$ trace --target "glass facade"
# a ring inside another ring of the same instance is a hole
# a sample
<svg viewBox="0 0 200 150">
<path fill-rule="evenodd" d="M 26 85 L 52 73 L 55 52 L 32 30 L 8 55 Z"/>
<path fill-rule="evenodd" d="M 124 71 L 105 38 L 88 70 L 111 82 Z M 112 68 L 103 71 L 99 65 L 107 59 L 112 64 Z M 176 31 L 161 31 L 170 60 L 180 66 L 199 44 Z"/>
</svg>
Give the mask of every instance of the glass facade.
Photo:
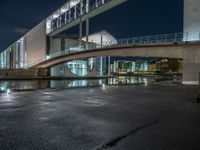
<svg viewBox="0 0 200 150">
<path fill-rule="evenodd" d="M 88 45 L 85 45 L 82 49 L 81 47 L 75 48 L 77 47 L 72 47 L 68 49 L 63 48 L 63 46 L 55 45 L 57 51 L 56 55 L 52 54 L 51 49 L 52 39 L 45 35 L 52 32 L 55 30 L 60 28 L 70 22 L 78 18 L 82 15 L 84 15 L 97 8 L 109 2 L 111 2 L 109 7 L 105 7 L 105 8 L 93 13 L 91 17 L 103 12 L 124 2 L 125 0 L 109 0 L 69 0 L 69 1 L 43 21 L 37 26 L 27 33 L 21 38 L 10 46 L 7 49 L 0 53 L 0 68 L 11 68 L 15 69 L 24 68 L 28 68 L 40 62 L 55 56 L 62 55 L 68 53 L 78 52 L 79 51 L 84 50 L 90 46 L 95 48 L 101 47 L 95 41 Z M 94 65 L 94 59 L 90 59 L 86 60 L 76 60 L 69 62 L 66 64 L 71 70 L 71 72 L 77 75 L 82 76 L 86 75 L 91 69 Z M 96 59 L 97 69 L 96 68 L 97 75 L 104 75 L 106 71 L 106 61 L 104 57 L 100 57 Z M 37 61 L 37 57 L 39 57 L 43 58 Z M 64 43 L 64 47 L 70 46 Z M 43 54 L 47 56 L 43 57 Z M 41 42 L 40 40 L 41 37 Z"/>
<path fill-rule="evenodd" d="M 63 76 L 65 77 L 73 75 L 79 77 L 88 76 L 86 75 L 99 76 L 103 76 L 107 75 L 108 67 L 107 62 L 107 58 L 105 57 L 99 57 L 95 58 L 92 58 L 76 60 L 71 61 L 52 67 L 51 68 L 51 76 Z"/>
<path fill-rule="evenodd" d="M 22 38 L 9 47 L 7 49 L 1 53 L 0 54 L 0 67 L 1 69 L 8 68 L 12 68 L 17 69 L 26 67 L 25 66 L 25 49 L 24 38 Z"/>
<path fill-rule="evenodd" d="M 17 46 L 18 56 L 17 54 L 18 59 L 18 63 L 17 67 L 20 68 L 24 68 L 25 66 L 25 49 L 24 38 L 22 38 L 17 42 Z"/>
<path fill-rule="evenodd" d="M 120 60 L 118 61 L 114 61 L 111 65 L 111 72 L 114 73 L 124 74 L 128 73 L 132 73 L 140 71 L 147 71 L 148 69 L 149 64 L 148 63 L 147 61 L 132 61 Z"/>
<path fill-rule="evenodd" d="M 0 54 L 0 67 L 1 69 L 10 68 L 10 48 L 7 49 L 1 53 Z"/>
</svg>

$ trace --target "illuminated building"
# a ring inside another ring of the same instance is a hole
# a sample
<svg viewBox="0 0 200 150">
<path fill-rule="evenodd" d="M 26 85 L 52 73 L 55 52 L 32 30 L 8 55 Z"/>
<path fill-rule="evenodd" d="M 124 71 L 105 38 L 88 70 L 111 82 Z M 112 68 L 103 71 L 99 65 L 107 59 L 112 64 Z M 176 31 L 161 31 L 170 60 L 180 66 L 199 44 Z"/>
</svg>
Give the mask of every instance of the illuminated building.
<svg viewBox="0 0 200 150">
<path fill-rule="evenodd" d="M 113 61 L 115 62 L 111 63 L 111 73 L 114 74 L 124 75 L 132 73 L 132 74 L 136 72 L 144 72 L 148 70 L 148 62 L 146 61 L 139 60 L 135 61 L 119 60 L 117 61 Z"/>
<path fill-rule="evenodd" d="M 139 60 L 127 61 L 129 60 L 123 60 L 113 61 L 111 64 L 111 73 L 117 75 L 130 75 L 140 73 L 148 74 L 165 73 L 182 73 L 183 69 L 183 64 L 182 60 L 178 59 L 168 59 L 154 58 L 150 58 L 149 61 Z"/>
<path fill-rule="evenodd" d="M 0 54 L 0 68 L 11 68 L 15 69 L 24 68 L 30 68 L 36 64 L 44 61 L 64 51 L 68 51 L 70 52 L 86 50 L 92 42 L 92 45 L 104 45 L 108 44 L 104 41 L 116 41 L 113 36 L 105 31 L 90 35 L 89 28 L 90 30 L 90 19 L 126 1 L 127 0 L 68 0 L 66 3 L 29 31 L 18 40 L 2 52 Z M 95 64 L 95 62 L 100 62 L 100 66 L 101 70 L 95 73 L 102 75 L 105 71 L 103 64 L 105 63 L 103 57 L 95 59 L 91 58 L 84 60 L 75 60 L 58 66 L 54 66 L 51 70 L 52 75 L 58 75 L 61 73 L 68 72 L 63 70 L 64 68 L 69 67 L 68 70 L 70 70 L 72 74 L 82 76 L 86 75 L 91 68 L 88 66 L 91 62 Z M 79 37 L 75 39 L 71 39 L 66 37 L 59 37 L 59 34 L 79 24 Z M 86 35 L 83 39 L 83 22 L 86 22 Z M 94 69 L 96 65 L 92 65 Z M 76 67 L 77 71 L 74 70 Z"/>
</svg>

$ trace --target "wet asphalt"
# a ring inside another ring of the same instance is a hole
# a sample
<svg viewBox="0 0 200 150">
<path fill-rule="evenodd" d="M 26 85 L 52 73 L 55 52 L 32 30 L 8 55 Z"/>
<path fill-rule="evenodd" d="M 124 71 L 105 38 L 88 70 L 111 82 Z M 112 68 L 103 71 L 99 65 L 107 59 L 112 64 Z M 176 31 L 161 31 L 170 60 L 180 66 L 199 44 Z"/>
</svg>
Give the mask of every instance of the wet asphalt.
<svg viewBox="0 0 200 150">
<path fill-rule="evenodd" d="M 168 85 L 153 85 L 151 86 L 133 86 L 111 87 L 80 88 L 76 89 L 54 90 L 44 90 L 21 92 L 0 95 L 0 150 L 200 150 L 200 104 L 194 102 L 198 94 L 198 86 Z"/>
</svg>

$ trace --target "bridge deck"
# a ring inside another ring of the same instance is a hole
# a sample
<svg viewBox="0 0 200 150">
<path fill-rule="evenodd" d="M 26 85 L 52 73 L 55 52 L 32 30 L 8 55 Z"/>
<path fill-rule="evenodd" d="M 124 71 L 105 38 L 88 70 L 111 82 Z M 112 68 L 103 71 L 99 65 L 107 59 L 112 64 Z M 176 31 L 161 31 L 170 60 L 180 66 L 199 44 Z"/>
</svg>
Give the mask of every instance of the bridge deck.
<svg viewBox="0 0 200 150">
<path fill-rule="evenodd" d="M 177 43 L 154 44 L 138 45 L 117 46 L 105 47 L 96 49 L 92 49 L 78 52 L 74 53 L 70 53 L 57 56 L 44 61 L 33 66 L 32 67 L 32 68 L 36 67 L 37 68 L 47 68 L 68 61 L 78 59 L 93 57 L 104 56 L 134 56 L 153 57 L 163 57 L 174 58 L 178 58 L 182 59 L 183 57 L 183 52 L 184 48 L 182 47 L 191 46 L 200 46 L 200 42 L 179 42 Z"/>
</svg>

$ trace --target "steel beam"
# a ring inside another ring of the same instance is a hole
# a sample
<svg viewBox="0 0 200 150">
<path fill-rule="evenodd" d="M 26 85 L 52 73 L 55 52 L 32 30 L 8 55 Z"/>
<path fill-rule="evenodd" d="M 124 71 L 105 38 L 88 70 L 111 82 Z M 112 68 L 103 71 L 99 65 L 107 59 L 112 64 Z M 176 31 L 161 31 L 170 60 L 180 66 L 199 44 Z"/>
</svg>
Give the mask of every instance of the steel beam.
<svg viewBox="0 0 200 150">
<path fill-rule="evenodd" d="M 87 18 L 91 18 L 96 16 L 106 11 L 123 3 L 127 1 L 128 0 L 112 0 L 110 1 L 105 3 L 101 6 L 100 6 L 95 9 L 90 11 L 82 16 L 82 22 L 86 21 Z M 79 24 L 80 22 L 80 18 L 78 18 L 74 20 L 59 28 L 54 31 L 50 32 L 48 35 L 50 36 L 54 36 L 74 26 Z"/>
</svg>

